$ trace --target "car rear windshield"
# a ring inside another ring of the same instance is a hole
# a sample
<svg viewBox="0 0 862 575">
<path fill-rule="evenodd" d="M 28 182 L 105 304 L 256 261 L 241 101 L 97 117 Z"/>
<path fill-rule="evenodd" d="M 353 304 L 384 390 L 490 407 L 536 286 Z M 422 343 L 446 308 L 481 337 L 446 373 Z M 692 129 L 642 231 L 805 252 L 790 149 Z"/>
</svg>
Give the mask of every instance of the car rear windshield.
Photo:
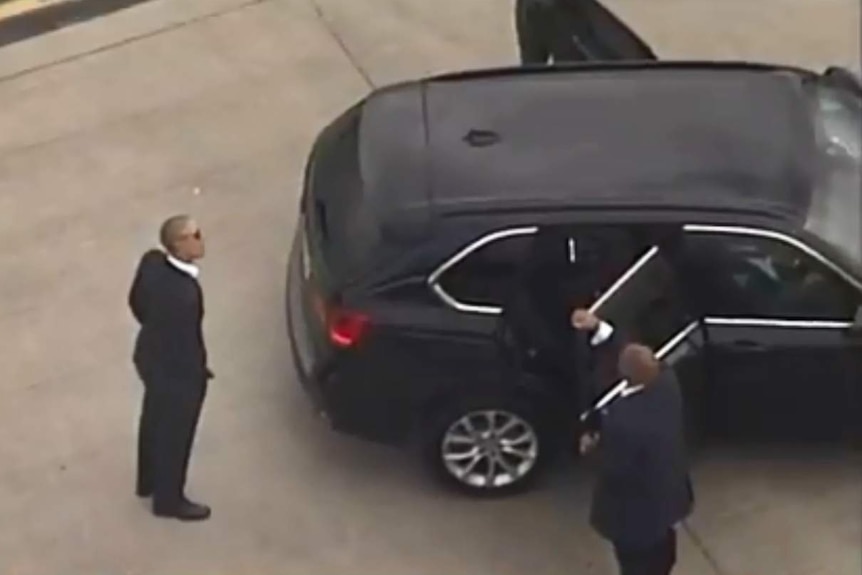
<svg viewBox="0 0 862 575">
<path fill-rule="evenodd" d="M 859 92 L 825 84 L 819 84 L 812 87 L 813 109 L 818 139 L 819 159 L 819 175 L 818 184 L 813 192 L 805 229 L 832 245 L 845 262 L 850 262 L 856 270 L 862 269 L 862 167 L 862 97 Z"/>
<path fill-rule="evenodd" d="M 328 276 L 338 282 L 344 281 L 366 260 L 378 239 L 378 227 L 376 219 L 367 201 L 361 174 L 359 148 L 362 109 L 359 105 L 350 109 L 323 130 L 314 147 L 308 166 L 305 195 L 305 211 L 311 248 L 323 258 Z"/>
</svg>

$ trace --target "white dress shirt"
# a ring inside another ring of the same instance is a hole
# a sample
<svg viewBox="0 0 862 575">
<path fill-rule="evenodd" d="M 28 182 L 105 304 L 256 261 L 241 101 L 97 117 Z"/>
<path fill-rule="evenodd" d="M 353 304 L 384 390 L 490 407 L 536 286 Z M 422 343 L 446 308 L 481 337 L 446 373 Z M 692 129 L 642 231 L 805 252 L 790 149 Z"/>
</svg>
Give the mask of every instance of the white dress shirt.
<svg viewBox="0 0 862 575">
<path fill-rule="evenodd" d="M 176 268 L 192 277 L 192 278 L 197 279 L 200 272 L 199 268 L 195 265 L 188 262 L 185 262 L 171 255 L 167 255 L 168 262 Z"/>
<path fill-rule="evenodd" d="M 590 344 L 594 347 L 600 345 L 610 339 L 614 332 L 613 326 L 604 321 L 601 320 L 591 339 Z M 626 381 L 619 393 L 621 399 L 642 391 L 643 387 L 642 385 L 632 386 Z"/>
<path fill-rule="evenodd" d="M 613 326 L 604 321 L 600 321 L 600 322 L 594 333 L 590 343 L 593 347 L 600 345 L 610 339 L 614 331 Z"/>
</svg>

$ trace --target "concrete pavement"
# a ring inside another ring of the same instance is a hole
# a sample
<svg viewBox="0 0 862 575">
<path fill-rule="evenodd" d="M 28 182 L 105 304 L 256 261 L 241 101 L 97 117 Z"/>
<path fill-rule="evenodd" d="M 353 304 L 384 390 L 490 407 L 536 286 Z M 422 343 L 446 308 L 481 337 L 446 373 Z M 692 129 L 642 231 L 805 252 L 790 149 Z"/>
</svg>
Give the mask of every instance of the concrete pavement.
<svg viewBox="0 0 862 575">
<path fill-rule="evenodd" d="M 434 575 L 606 573 L 604 545 L 584 526 L 589 479 L 583 470 L 561 469 L 541 491 L 501 502 L 474 502 L 447 495 L 427 484 L 400 454 L 332 434 L 315 420 L 292 380 L 282 318 L 283 275 L 302 164 L 313 136 L 331 117 L 367 91 L 366 76 L 377 85 L 437 71 L 510 62 L 515 58 L 509 4 L 503 0 L 365 0 L 152 0 L 129 10 L 0 49 L 0 416 L 0 574 L 9 575 L 72 573 L 173 574 L 284 573 L 302 575 L 362 573 Z M 134 328 L 124 303 L 136 257 L 155 241 L 155 228 L 165 215 L 179 211 L 198 213 L 210 246 L 203 277 L 208 309 L 206 328 L 217 378 L 212 385 L 192 470 L 191 493 L 215 506 L 212 521 L 194 526 L 155 520 L 131 494 L 134 429 L 140 390 L 128 362 Z M 740 452 L 711 454 L 696 470 L 700 506 L 691 523 L 697 540 L 684 536 L 679 574 L 712 575 L 704 549 L 728 575 L 855 575 L 862 569 L 859 461 L 840 454 Z M 662 54 L 791 61 L 819 67 L 835 62 L 858 66 L 859 3 L 854 0 L 651 0 L 610 2 L 639 27 Z"/>
</svg>

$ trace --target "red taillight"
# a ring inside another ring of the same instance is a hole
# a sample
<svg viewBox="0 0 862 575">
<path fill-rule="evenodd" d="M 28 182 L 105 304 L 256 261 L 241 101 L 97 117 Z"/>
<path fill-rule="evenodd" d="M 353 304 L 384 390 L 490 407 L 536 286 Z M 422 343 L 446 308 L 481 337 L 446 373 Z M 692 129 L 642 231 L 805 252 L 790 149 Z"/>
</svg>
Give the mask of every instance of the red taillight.
<svg viewBox="0 0 862 575">
<path fill-rule="evenodd" d="M 341 348 L 349 348 L 355 346 L 359 342 L 366 332 L 370 322 L 368 316 L 360 313 L 343 309 L 334 304 L 329 304 L 316 293 L 312 298 L 313 308 L 321 323 L 325 326 L 329 340 L 335 346 Z"/>
<path fill-rule="evenodd" d="M 339 309 L 329 309 L 327 315 L 327 325 L 329 340 L 336 346 L 342 348 L 349 348 L 354 346 L 359 342 L 366 332 L 369 324 L 369 318 L 363 314 Z"/>
</svg>

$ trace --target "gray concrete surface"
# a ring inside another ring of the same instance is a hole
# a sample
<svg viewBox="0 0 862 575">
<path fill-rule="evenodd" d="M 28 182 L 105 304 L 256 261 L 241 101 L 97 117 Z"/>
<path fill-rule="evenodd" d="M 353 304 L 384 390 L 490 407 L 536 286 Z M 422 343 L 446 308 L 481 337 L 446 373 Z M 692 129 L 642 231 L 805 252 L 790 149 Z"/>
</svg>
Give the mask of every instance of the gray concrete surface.
<svg viewBox="0 0 862 575">
<path fill-rule="evenodd" d="M 155 0 L 137 8 L 0 50 L 0 531 L 0 575 L 234 573 L 432 575 L 607 573 L 604 545 L 584 526 L 589 479 L 583 471 L 562 468 L 540 491 L 508 501 L 474 502 L 450 496 L 427 484 L 399 453 L 332 434 L 314 419 L 291 377 L 282 316 L 283 272 L 302 162 L 313 135 L 330 117 L 367 90 L 308 0 Z M 213 382 L 192 470 L 191 493 L 215 506 L 214 519 L 198 526 L 155 520 L 132 495 L 132 448 L 140 388 L 128 363 L 133 330 L 124 299 L 136 257 L 154 243 L 154 229 L 164 215 L 185 209 L 200 215 L 211 249 L 203 274 L 208 307 L 206 328 L 217 379 Z M 713 453 L 696 466 L 699 508 L 682 543 L 680 574 L 712 575 L 703 547 L 728 575 L 856 575 L 862 570 L 859 461 L 840 454 L 737 452 Z M 641 28 L 663 54 L 777 60 L 821 66 L 835 61 L 858 67 L 859 3 L 855 0 L 617 0 L 611 3 Z M 515 58 L 507 0 L 319 0 L 323 14 L 374 82 L 382 83 L 430 72 L 507 62 Z"/>
</svg>

